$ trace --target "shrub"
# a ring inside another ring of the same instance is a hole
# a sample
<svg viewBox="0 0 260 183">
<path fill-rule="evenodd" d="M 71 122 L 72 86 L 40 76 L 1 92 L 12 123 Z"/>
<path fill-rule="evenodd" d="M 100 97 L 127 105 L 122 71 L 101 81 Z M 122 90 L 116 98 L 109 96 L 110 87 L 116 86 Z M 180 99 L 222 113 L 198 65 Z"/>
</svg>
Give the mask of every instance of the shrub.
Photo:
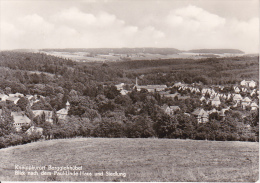
<svg viewBox="0 0 260 183">
<path fill-rule="evenodd" d="M 6 143 L 5 138 L 4 137 L 0 137 L 0 149 L 3 148 L 5 148 L 7 146 Z"/>
<path fill-rule="evenodd" d="M 5 139 L 7 146 L 18 145 L 18 144 L 22 144 L 23 138 L 22 136 L 15 134 L 11 133 L 11 134 L 5 136 Z"/>
<path fill-rule="evenodd" d="M 200 132 L 195 134 L 195 139 L 198 140 L 205 140 L 207 136 L 208 135 L 204 132 Z"/>
<path fill-rule="evenodd" d="M 227 139 L 227 134 L 224 132 L 219 132 L 218 134 L 217 132 L 216 139 L 218 141 L 226 141 Z"/>
<path fill-rule="evenodd" d="M 239 139 L 238 135 L 235 133 L 228 133 L 227 136 L 227 140 L 230 141 L 235 141 Z"/>
</svg>

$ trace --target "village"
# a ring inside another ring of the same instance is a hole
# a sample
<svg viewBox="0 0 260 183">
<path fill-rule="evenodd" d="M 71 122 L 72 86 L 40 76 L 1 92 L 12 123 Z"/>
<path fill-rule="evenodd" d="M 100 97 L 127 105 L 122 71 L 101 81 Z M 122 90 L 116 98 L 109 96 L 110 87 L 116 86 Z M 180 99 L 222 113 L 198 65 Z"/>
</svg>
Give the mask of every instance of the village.
<svg viewBox="0 0 260 183">
<path fill-rule="evenodd" d="M 149 92 L 158 92 L 161 97 L 165 97 L 180 100 L 184 100 L 190 98 L 190 94 L 198 94 L 192 97 L 198 97 L 201 103 L 201 107 L 194 110 L 191 114 L 183 113 L 187 115 L 192 115 L 196 117 L 198 123 L 205 123 L 209 121 L 209 114 L 217 112 L 224 120 L 225 116 L 225 112 L 234 109 L 239 109 L 243 111 L 255 111 L 258 109 L 259 101 L 259 90 L 257 90 L 257 84 L 254 80 L 248 81 L 242 80 L 239 85 L 228 87 L 220 86 L 202 87 L 198 84 L 194 83 L 190 85 L 180 82 L 175 83 L 172 87 L 168 87 L 165 85 L 138 85 L 138 81 L 136 78 L 136 83 L 134 87 L 139 91 L 143 89 Z M 162 108 L 166 114 L 172 115 L 182 109 L 178 106 L 172 106 L 164 105 L 160 108 Z M 124 83 L 115 85 L 122 95 L 127 95 L 128 91 L 123 89 Z M 203 104 L 210 105 L 212 109 L 208 110 L 203 109 Z M 176 93 L 171 93 L 171 88 L 175 89 Z M 230 101 L 228 106 L 227 101 Z"/>
<path fill-rule="evenodd" d="M 133 90 L 140 91 L 144 90 L 149 93 L 153 93 L 157 92 L 162 98 L 170 98 L 175 101 L 183 101 L 190 98 L 197 99 L 201 105 L 189 113 L 184 111 L 184 115 L 193 116 L 196 118 L 198 123 L 205 123 L 209 122 L 209 114 L 216 113 L 224 120 L 226 111 L 234 110 L 239 111 L 242 115 L 242 117 L 246 117 L 246 114 L 257 110 L 259 105 L 259 90 L 257 90 L 257 84 L 254 80 L 248 81 L 243 80 L 239 84 L 231 86 L 204 86 L 198 83 L 188 84 L 177 82 L 172 86 L 168 87 L 165 85 L 138 85 L 138 80 L 136 77 L 136 83 L 130 91 L 125 89 L 126 84 L 122 83 L 115 85 L 115 86 L 121 95 L 126 95 Z M 21 131 L 24 126 L 29 127 L 26 133 L 31 134 L 34 130 L 42 133 L 43 129 L 33 124 L 32 119 L 36 117 L 44 116 L 46 122 L 53 124 L 53 118 L 55 114 L 59 120 L 64 120 L 67 118 L 70 107 L 69 101 L 66 102 L 66 107 L 57 111 L 49 110 L 40 107 L 31 110 L 32 113 L 31 120 L 28 115 L 26 115 L 24 111 L 12 111 L 11 115 L 14 121 L 13 125 L 17 131 Z M 16 106 L 22 98 L 26 98 L 29 102 L 29 108 L 38 103 L 45 96 L 37 95 L 24 95 L 20 93 L 10 94 L 1 93 L 0 96 L 0 102 L 5 102 Z M 173 115 L 182 110 L 181 106 L 176 105 L 172 106 L 165 104 L 160 107 L 166 114 Z M 2 114 L 2 110 L 0 108 L 0 114 Z"/>
</svg>

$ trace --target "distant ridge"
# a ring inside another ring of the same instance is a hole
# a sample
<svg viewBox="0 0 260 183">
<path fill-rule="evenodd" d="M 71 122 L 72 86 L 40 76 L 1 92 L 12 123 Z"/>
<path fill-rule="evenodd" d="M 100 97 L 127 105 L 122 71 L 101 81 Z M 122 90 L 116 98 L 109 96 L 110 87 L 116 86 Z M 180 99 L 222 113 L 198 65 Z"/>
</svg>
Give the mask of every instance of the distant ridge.
<svg viewBox="0 0 260 183">
<path fill-rule="evenodd" d="M 138 48 L 73 48 L 55 49 L 42 49 L 39 51 L 48 51 L 67 52 L 89 52 L 103 54 L 115 53 L 116 54 L 125 54 L 129 53 L 130 54 L 137 53 L 141 53 L 160 54 L 173 54 L 180 53 L 181 51 L 177 49 L 173 48 L 163 48 L 145 47 L 142 47 Z"/>
<path fill-rule="evenodd" d="M 190 50 L 186 52 L 195 53 L 200 53 L 215 54 L 223 54 L 227 53 L 232 54 L 244 54 L 244 52 L 240 50 L 236 49 L 192 49 L 194 50 Z"/>
</svg>

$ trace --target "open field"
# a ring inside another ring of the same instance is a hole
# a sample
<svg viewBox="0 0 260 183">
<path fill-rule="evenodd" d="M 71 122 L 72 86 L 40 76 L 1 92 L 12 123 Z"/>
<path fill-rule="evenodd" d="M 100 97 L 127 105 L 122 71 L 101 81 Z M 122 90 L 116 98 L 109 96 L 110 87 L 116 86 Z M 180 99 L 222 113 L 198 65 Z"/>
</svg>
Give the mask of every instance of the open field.
<svg viewBox="0 0 260 183">
<path fill-rule="evenodd" d="M 245 54 L 217 54 L 209 53 L 211 54 L 195 53 L 189 53 L 183 52 L 172 54 L 159 54 L 153 53 L 155 54 L 149 53 L 138 53 L 140 52 L 132 53 L 128 53 L 129 57 L 125 56 L 127 55 L 126 53 L 122 54 L 110 54 L 108 53 L 98 54 L 95 56 L 89 56 L 90 52 L 86 51 L 72 51 L 66 50 L 68 51 L 62 50 L 64 51 L 40 51 L 40 53 L 44 53 L 50 55 L 58 57 L 70 59 L 74 61 L 83 62 L 94 62 L 92 61 L 99 62 L 109 61 L 108 62 L 122 61 L 126 59 L 135 60 L 153 60 L 181 58 L 186 59 L 197 59 L 215 57 L 225 57 L 238 56 L 242 56 Z"/>
<path fill-rule="evenodd" d="M 258 180 L 259 168 L 259 143 L 253 142 L 227 142 L 205 141 L 182 140 L 168 139 L 131 139 L 87 138 L 78 138 L 74 139 L 65 139 L 37 142 L 8 148 L 4 149 L 0 149 L 0 180 L 5 181 L 89 181 L 181 181 L 206 182 L 211 181 L 224 182 L 254 182 Z M 61 166 L 82 166 L 82 171 L 94 173 L 104 172 L 103 176 L 97 176 L 39 175 L 29 175 L 21 176 L 15 175 L 15 165 L 26 166 L 32 165 L 37 166 L 46 166 L 50 165 L 58 167 Z M 122 173 L 126 173 L 126 177 L 118 176 L 105 176 L 106 171 Z"/>
</svg>

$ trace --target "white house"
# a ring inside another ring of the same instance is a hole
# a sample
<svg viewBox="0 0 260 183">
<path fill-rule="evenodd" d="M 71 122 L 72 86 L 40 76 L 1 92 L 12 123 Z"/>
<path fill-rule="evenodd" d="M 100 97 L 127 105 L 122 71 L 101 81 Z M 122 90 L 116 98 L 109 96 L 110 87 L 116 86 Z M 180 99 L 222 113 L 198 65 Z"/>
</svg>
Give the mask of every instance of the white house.
<svg viewBox="0 0 260 183">
<path fill-rule="evenodd" d="M 248 83 L 248 86 L 252 88 L 256 87 L 256 82 L 252 80 Z"/>
<path fill-rule="evenodd" d="M 14 124 L 13 124 L 17 131 L 20 131 L 22 128 L 22 126 L 26 126 L 31 124 L 31 120 L 22 112 L 11 112 L 11 116 L 13 116 L 14 122 Z"/>
<path fill-rule="evenodd" d="M 239 93 L 240 91 L 240 90 L 236 85 L 234 88 L 235 93 Z"/>
<path fill-rule="evenodd" d="M 241 81 L 240 85 L 243 86 L 249 87 L 253 88 L 256 87 L 256 82 L 252 80 L 251 81 L 247 81 L 243 80 L 244 81 Z"/>
<path fill-rule="evenodd" d="M 25 133 L 28 135 L 37 134 L 42 136 L 43 134 L 43 128 L 39 127 L 31 126 Z"/>
<path fill-rule="evenodd" d="M 43 115 L 44 112 L 45 117 L 45 121 L 51 123 L 53 123 L 53 118 L 52 120 L 53 112 L 52 111 L 46 110 L 32 110 L 32 111 L 34 115 L 34 117 Z"/>
<path fill-rule="evenodd" d="M 199 108 L 197 109 L 193 112 L 192 111 L 192 116 L 193 114 L 196 118 L 199 124 L 200 123 L 204 123 L 208 122 L 208 120 L 209 114 L 204 110 Z"/>
<path fill-rule="evenodd" d="M 235 94 L 233 97 L 233 101 L 237 102 L 241 102 L 243 98 L 242 97 L 240 94 Z"/>
<path fill-rule="evenodd" d="M 123 90 L 123 88 L 125 84 L 124 83 L 120 83 L 120 84 L 115 85 L 118 91 L 119 90 Z"/>
<path fill-rule="evenodd" d="M 6 101 L 6 100 L 8 97 L 8 95 L 2 94 L 0 94 L 0 101 Z"/>
<path fill-rule="evenodd" d="M 249 106 L 251 102 L 251 101 L 252 100 L 247 97 L 246 97 L 242 100 L 241 104 L 243 109 L 247 108 L 245 107 L 248 106 Z"/>
<path fill-rule="evenodd" d="M 246 86 L 247 84 L 248 83 L 244 80 L 240 82 L 241 87 L 242 86 Z"/>
<path fill-rule="evenodd" d="M 66 119 L 66 117 L 67 117 L 70 106 L 70 104 L 67 100 L 66 106 L 67 107 L 62 109 L 58 111 L 57 112 L 57 117 L 60 119 Z"/>
<path fill-rule="evenodd" d="M 14 104 L 18 104 L 16 103 L 18 102 L 20 98 L 18 97 L 9 97 L 5 100 L 7 101 L 14 102 Z"/>
<path fill-rule="evenodd" d="M 251 110 L 257 110 L 258 106 L 255 102 L 252 102 L 250 106 L 251 108 Z"/>
<path fill-rule="evenodd" d="M 206 100 L 204 96 L 203 95 L 200 99 L 201 103 L 203 101 L 207 101 Z"/>
</svg>

